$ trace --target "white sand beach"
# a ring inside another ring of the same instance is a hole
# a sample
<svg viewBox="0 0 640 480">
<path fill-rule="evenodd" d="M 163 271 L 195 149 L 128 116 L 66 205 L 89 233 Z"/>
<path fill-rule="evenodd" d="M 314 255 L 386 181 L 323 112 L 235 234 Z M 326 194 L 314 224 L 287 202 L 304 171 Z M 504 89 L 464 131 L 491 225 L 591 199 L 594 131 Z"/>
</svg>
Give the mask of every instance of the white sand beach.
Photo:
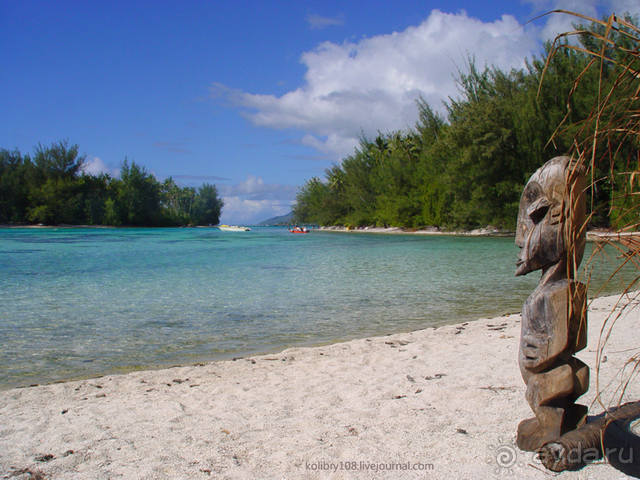
<svg viewBox="0 0 640 480">
<path fill-rule="evenodd" d="M 531 416 L 517 364 L 520 315 L 508 316 L 311 348 L 293 348 L 277 354 L 191 366 L 118 375 L 0 392 L 0 478 L 93 479 L 201 479 L 214 478 L 273 479 L 277 478 L 378 479 L 396 478 L 473 479 L 498 478 L 541 479 L 551 476 L 530 453 L 521 452 L 513 445 L 518 421 Z M 607 358 L 600 371 L 600 386 L 617 385 L 621 367 L 640 349 L 638 331 L 640 309 L 637 305 L 618 321 L 605 352 Z M 590 307 L 588 347 L 577 355 L 592 368 L 591 389 L 580 401 L 591 406 L 591 415 L 603 411 L 599 404 L 592 405 L 596 387 L 595 360 L 598 338 L 603 321 L 619 296 L 595 299 Z M 605 464 L 592 464 L 579 471 L 560 474 L 563 479 L 614 479 L 627 477 Z M 632 380 L 624 400 L 640 400 L 640 384 Z M 608 395 L 604 400 L 615 404 L 619 398 Z"/>
</svg>

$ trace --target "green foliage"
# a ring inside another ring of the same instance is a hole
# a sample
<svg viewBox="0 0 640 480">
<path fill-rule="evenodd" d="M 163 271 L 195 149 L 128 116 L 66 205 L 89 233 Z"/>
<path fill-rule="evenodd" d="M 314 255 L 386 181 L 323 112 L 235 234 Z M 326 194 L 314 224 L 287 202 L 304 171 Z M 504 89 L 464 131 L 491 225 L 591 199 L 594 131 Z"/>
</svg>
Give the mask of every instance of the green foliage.
<svg viewBox="0 0 640 480">
<path fill-rule="evenodd" d="M 78 146 L 62 141 L 47 147 L 38 144 L 32 157 L 19 152 L 0 149 L 0 223 L 22 223 L 154 226 L 217 224 L 223 204 L 214 185 L 203 184 L 197 191 L 190 187 L 179 187 L 170 178 L 161 184 L 143 167 L 126 159 L 121 166 L 120 179 L 103 174 L 96 176 L 84 174 L 81 169 L 86 157 L 78 155 Z"/>
<path fill-rule="evenodd" d="M 446 102 L 447 121 L 441 117 L 421 98 L 417 103 L 419 118 L 414 128 L 404 132 L 380 133 L 374 140 L 362 139 L 355 152 L 327 171 L 324 180 L 313 178 L 304 185 L 297 195 L 294 213 L 297 222 L 354 226 L 368 225 L 409 227 L 434 226 L 449 228 L 472 228 L 490 225 L 505 229 L 514 229 L 522 188 L 531 174 L 548 159 L 569 152 L 580 129 L 580 122 L 589 117 L 591 107 L 597 99 L 599 76 L 597 71 L 585 70 L 590 56 L 577 50 L 559 49 L 545 66 L 545 60 L 534 58 L 526 63 L 525 69 L 506 72 L 493 68 L 478 70 L 471 59 L 467 72 L 459 76 L 460 97 Z M 607 226 L 610 221 L 612 199 L 610 185 L 598 185 L 592 195 L 592 225 Z M 628 159 L 639 147 L 628 143 L 619 148 Z M 614 82 L 614 75 L 604 73 L 604 82 Z M 620 162 L 615 171 L 622 172 L 626 167 Z M 545 58 L 554 47 L 547 43 Z"/>
<path fill-rule="evenodd" d="M 130 166 L 126 158 L 121 167 L 121 178 L 117 192 L 116 199 L 116 204 L 120 212 L 123 224 L 130 225 L 148 226 L 157 225 L 161 223 L 160 206 L 160 186 L 156 179 L 142 167 L 133 162 Z"/>
<path fill-rule="evenodd" d="M 28 180 L 29 188 L 28 198 L 29 202 L 26 218 L 29 222 L 52 224 L 71 223 L 79 216 L 82 205 L 81 194 L 77 180 L 78 175 L 86 157 L 78 155 L 78 145 L 69 146 L 66 140 L 53 144 L 49 147 L 38 145 L 34 151 L 31 173 Z"/>
<path fill-rule="evenodd" d="M 218 224 L 224 202 L 218 195 L 217 188 L 213 185 L 204 183 L 198 190 L 193 203 L 193 218 L 195 222 L 200 225 L 213 225 Z"/>
<path fill-rule="evenodd" d="M 161 201 L 164 207 L 165 217 L 169 223 L 182 224 L 186 224 L 190 223 L 192 207 L 196 191 L 192 188 L 180 188 L 170 176 L 163 183 L 160 188 L 160 195 Z"/>
<path fill-rule="evenodd" d="M 301 219 L 302 223 L 310 219 L 314 219 L 314 221 L 322 225 L 326 225 L 337 224 L 339 217 L 335 214 L 342 211 L 341 208 L 344 204 L 340 204 L 340 185 L 328 183 L 323 183 L 318 177 L 313 177 L 304 184 L 299 191 L 296 198 L 297 200 L 293 210 L 294 218 Z"/>
<path fill-rule="evenodd" d="M 113 198 L 107 198 L 105 201 L 105 207 L 103 221 L 106 225 L 117 226 L 122 225 L 121 218 L 116 207 L 115 202 Z"/>
<path fill-rule="evenodd" d="M 78 175 L 85 160 L 85 156 L 78 156 L 78 145 L 69 146 L 67 140 L 52 144 L 50 147 L 45 147 L 40 144 L 36 147 L 33 158 L 39 176 L 44 179 L 72 179 Z"/>
<path fill-rule="evenodd" d="M 32 165 L 28 156 L 23 157 L 17 150 L 11 151 L 0 149 L 0 223 L 14 222 L 18 222 L 25 218 L 28 205 L 28 180 L 30 176 Z"/>
</svg>

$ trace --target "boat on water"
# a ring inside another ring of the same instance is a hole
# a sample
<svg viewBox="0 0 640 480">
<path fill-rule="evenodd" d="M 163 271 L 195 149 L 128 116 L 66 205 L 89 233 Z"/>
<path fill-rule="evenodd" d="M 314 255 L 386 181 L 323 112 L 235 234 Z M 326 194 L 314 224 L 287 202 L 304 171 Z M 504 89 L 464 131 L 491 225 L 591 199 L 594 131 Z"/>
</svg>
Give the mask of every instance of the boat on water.
<svg viewBox="0 0 640 480">
<path fill-rule="evenodd" d="M 219 225 L 218 227 L 220 231 L 235 232 L 241 232 L 248 231 L 252 230 L 250 228 L 245 226 L 227 225 Z"/>
<path fill-rule="evenodd" d="M 310 230 L 306 227 L 302 227 L 296 226 L 288 229 L 290 233 L 299 234 L 305 234 L 310 232 Z"/>
</svg>

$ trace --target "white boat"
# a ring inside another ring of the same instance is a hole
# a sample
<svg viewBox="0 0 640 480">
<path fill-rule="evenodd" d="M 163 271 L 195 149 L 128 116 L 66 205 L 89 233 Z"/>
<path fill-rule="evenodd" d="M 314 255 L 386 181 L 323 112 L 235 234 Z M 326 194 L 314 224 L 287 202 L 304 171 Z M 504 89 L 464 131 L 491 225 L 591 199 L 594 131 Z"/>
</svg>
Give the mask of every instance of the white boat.
<svg viewBox="0 0 640 480">
<path fill-rule="evenodd" d="M 219 225 L 218 227 L 221 231 L 236 232 L 250 231 L 251 229 L 250 228 L 245 226 L 225 225 Z"/>
</svg>

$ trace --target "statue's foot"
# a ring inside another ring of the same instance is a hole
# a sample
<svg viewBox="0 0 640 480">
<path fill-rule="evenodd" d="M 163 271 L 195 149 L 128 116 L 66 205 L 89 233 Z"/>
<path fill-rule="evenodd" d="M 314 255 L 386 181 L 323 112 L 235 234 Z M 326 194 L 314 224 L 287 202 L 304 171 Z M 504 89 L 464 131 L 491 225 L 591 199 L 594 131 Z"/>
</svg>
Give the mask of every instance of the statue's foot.
<svg viewBox="0 0 640 480">
<path fill-rule="evenodd" d="M 536 451 L 546 443 L 557 439 L 566 432 L 576 429 L 586 423 L 587 411 L 587 407 L 579 404 L 574 404 L 565 409 L 554 407 L 540 406 L 537 411 L 538 417 L 523 420 L 518 426 L 517 437 L 517 445 L 521 450 L 530 451 Z M 539 423 L 541 419 L 544 423 Z"/>
<path fill-rule="evenodd" d="M 563 433 L 573 430 L 580 427 L 586 423 L 587 417 L 588 407 L 578 404 L 573 404 L 566 409 L 563 425 Z"/>
<path fill-rule="evenodd" d="M 518 426 L 517 435 L 517 446 L 524 451 L 538 451 L 540 447 L 546 443 L 558 438 L 558 434 L 557 429 L 551 429 L 551 430 L 542 428 L 537 418 L 531 418 L 522 421 Z"/>
</svg>

